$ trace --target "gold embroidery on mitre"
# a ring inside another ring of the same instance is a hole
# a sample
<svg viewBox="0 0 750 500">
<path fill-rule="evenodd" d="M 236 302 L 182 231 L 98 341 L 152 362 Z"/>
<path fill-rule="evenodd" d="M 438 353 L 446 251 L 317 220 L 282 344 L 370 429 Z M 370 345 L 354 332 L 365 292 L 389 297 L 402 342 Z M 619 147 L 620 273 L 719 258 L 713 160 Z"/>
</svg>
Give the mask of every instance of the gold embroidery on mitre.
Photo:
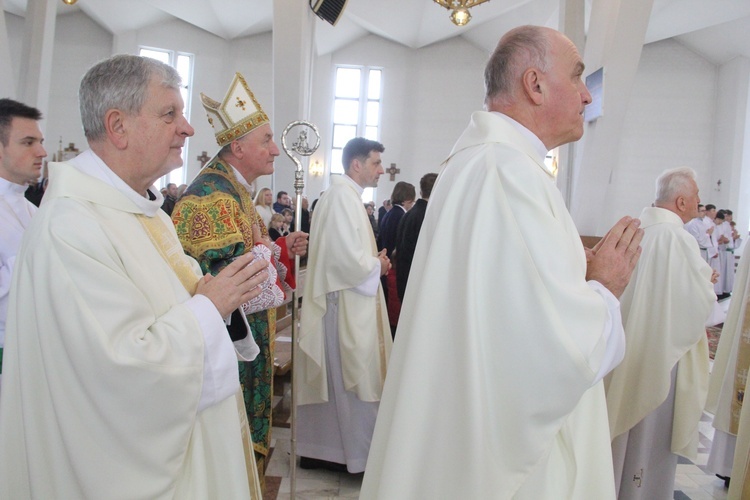
<svg viewBox="0 0 750 500">
<path fill-rule="evenodd" d="M 213 126 L 217 143 L 222 147 L 250 132 L 256 128 L 270 121 L 247 84 L 244 78 L 240 73 L 236 73 L 234 78 L 222 102 L 215 101 L 201 92 L 201 101 L 208 115 L 209 123 Z"/>
</svg>

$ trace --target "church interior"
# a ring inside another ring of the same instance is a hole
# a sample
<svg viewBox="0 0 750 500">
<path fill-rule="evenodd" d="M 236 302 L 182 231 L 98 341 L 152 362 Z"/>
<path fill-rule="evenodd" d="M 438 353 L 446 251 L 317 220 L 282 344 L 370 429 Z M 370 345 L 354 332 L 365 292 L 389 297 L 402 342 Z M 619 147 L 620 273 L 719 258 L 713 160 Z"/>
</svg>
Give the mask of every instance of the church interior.
<svg viewBox="0 0 750 500">
<path fill-rule="evenodd" d="M 191 65 L 186 110 L 196 133 L 185 146 L 185 163 L 177 183 L 190 183 L 205 160 L 217 151 L 213 133 L 204 115 L 199 95 L 221 96 L 234 72 L 242 73 L 269 115 L 276 139 L 290 121 L 304 119 L 317 125 L 322 145 L 308 160 L 304 194 L 312 201 L 329 186 L 331 175 L 337 175 L 334 104 L 337 68 L 375 68 L 382 72 L 381 94 L 378 99 L 377 139 L 385 145 L 383 164 L 393 169 L 383 177 L 371 197 L 378 208 L 400 180 L 416 184 L 427 172 L 437 172 L 474 110 L 482 109 L 484 92 L 482 74 L 486 59 L 504 32 L 523 24 L 543 25 L 561 30 L 576 43 L 586 65 L 585 77 L 603 67 L 603 81 L 596 98 L 602 114 L 586 123 L 583 140 L 550 152 L 550 166 L 581 236 L 601 237 L 622 215 L 636 216 L 653 201 L 655 177 L 665 169 L 686 165 L 696 170 L 702 202 L 731 209 L 744 237 L 750 228 L 750 2 L 743 0 L 497 0 L 473 6 L 469 23 L 460 27 L 451 22 L 449 11 L 430 0 L 348 0 L 335 25 L 318 18 L 305 0 L 0 0 L 4 15 L 0 19 L 0 94 L 40 108 L 45 116 L 41 124 L 50 161 L 69 145 L 83 151 L 87 145 L 79 119 L 77 91 L 82 74 L 97 61 L 118 53 L 138 54 L 142 49 L 187 56 Z M 277 378 L 274 450 L 267 473 L 269 498 L 289 497 L 289 376 Z M 699 461 L 679 463 L 674 498 L 695 500 L 727 497 L 723 481 L 703 471 L 713 431 L 708 415 L 701 424 Z M 358 498 L 361 476 L 316 470 L 300 472 L 297 488 L 307 498 Z M 283 154 L 276 160 L 274 175 L 259 179 L 256 188 L 294 192 L 294 163 Z M 290 333 L 280 326 L 276 344 Z"/>
<path fill-rule="evenodd" d="M 630 2 L 575 0 L 543 0 L 491 1 L 472 8 L 473 19 L 463 28 L 452 24 L 447 10 L 432 2 L 348 1 L 335 27 L 314 16 L 306 2 L 257 0 L 189 2 L 80 0 L 70 7 L 59 0 L 3 0 L 4 14 L 0 28 L 0 60 L 7 69 L 0 77 L 2 94 L 35 104 L 46 113 L 42 125 L 50 151 L 73 142 L 81 150 L 86 143 L 79 122 L 76 91 L 81 76 L 91 64 L 115 53 L 135 53 L 143 46 L 193 55 L 192 96 L 187 106 L 196 133 L 186 147 L 185 183 L 200 169 L 199 155 L 216 152 L 210 127 L 202 115 L 200 93 L 215 97 L 225 92 L 224 84 L 236 71 L 243 74 L 271 119 L 277 137 L 289 122 L 303 118 L 316 124 L 322 132 L 322 146 L 309 162 L 323 166 L 321 175 L 307 175 L 305 191 L 312 202 L 328 184 L 331 165 L 334 72 L 339 65 L 383 68 L 379 139 L 385 146 L 384 165 L 396 164 L 401 173 L 383 177 L 374 196 L 377 207 L 389 196 L 397 180 L 416 184 L 421 176 L 438 168 L 474 110 L 481 109 L 483 97 L 482 67 L 501 34 L 522 23 L 558 27 L 579 45 L 588 73 L 604 67 L 603 116 L 587 124 L 584 138 L 572 148 L 557 151 L 558 184 L 582 235 L 600 236 L 624 214 L 636 215 L 653 201 L 653 179 L 666 168 L 689 166 L 697 171 L 702 202 L 733 209 L 740 228 L 750 227 L 749 104 L 750 75 L 749 4 L 742 0 L 641 0 Z M 294 164 L 282 154 L 272 179 L 258 181 L 276 190 L 292 191 Z"/>
</svg>

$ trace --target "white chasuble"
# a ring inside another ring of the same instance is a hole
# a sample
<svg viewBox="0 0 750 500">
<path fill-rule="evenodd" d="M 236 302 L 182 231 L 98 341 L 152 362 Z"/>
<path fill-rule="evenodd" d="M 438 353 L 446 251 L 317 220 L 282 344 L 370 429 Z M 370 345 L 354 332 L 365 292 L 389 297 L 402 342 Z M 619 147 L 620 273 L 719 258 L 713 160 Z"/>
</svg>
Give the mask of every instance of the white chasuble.
<svg viewBox="0 0 750 500">
<path fill-rule="evenodd" d="M 0 409 L 0 498 L 135 498 L 162 499 L 251 498 L 235 396 L 210 402 L 199 412 L 205 371 L 215 367 L 204 366 L 204 332 L 209 322 L 218 330 L 224 325 L 214 307 L 214 317 L 197 317 L 185 303 L 203 296 L 192 297 L 159 252 L 137 218 L 143 211 L 118 189 L 83 173 L 71 164 L 50 164 L 50 185 L 43 205 L 26 231 L 14 274 L 5 353 L 4 386 Z M 234 380 L 238 380 L 234 350 L 228 336 L 215 336 L 231 363 Z M 155 214 L 176 237 L 167 215 L 157 210 Z M 196 279 L 202 275 L 196 262 L 190 260 Z"/>
<path fill-rule="evenodd" d="M 620 323 L 617 306 L 613 316 L 602 296 L 586 283 L 586 257 L 577 231 L 541 155 L 524 136 L 501 115 L 476 111 L 443 169 L 432 192 L 414 258 L 362 488 L 361 499 L 467 498 L 520 499 L 614 499 L 614 484 L 603 385 L 597 378 L 607 353 L 607 323 Z M 621 336 L 621 324 L 612 330 Z"/>
<path fill-rule="evenodd" d="M 338 332 L 344 387 L 362 401 L 370 402 L 379 401 L 392 344 L 384 296 L 379 283 L 373 294 L 367 295 L 354 290 L 372 277 L 374 266 L 379 266 L 376 246 L 370 223 L 360 197 L 352 181 L 342 176 L 333 176 L 331 185 L 318 202 L 312 224 L 299 339 L 300 356 L 296 359 L 300 390 L 298 405 L 328 402 L 328 381 L 325 350 L 324 319 L 327 295 L 338 291 Z"/>
<path fill-rule="evenodd" d="M 362 188 L 347 176 L 332 177 L 332 184 L 319 200 L 312 223 L 309 255 L 300 332 L 300 354 L 295 360 L 295 376 L 299 378 L 298 449 L 301 456 L 343 464 L 351 474 L 364 472 L 392 343 L 383 293 L 379 278 L 380 264 L 372 230 L 361 200 Z"/>
<path fill-rule="evenodd" d="M 662 208 L 646 207 L 640 216 L 645 234 L 641 244 L 643 251 L 629 283 L 620 300 L 627 341 L 626 358 L 605 380 L 611 434 L 613 439 L 631 429 L 665 400 L 670 391 L 672 370 L 677 364 L 677 370 L 671 452 L 692 459 L 696 458 L 698 438 L 698 424 L 706 401 L 709 363 L 707 338 L 704 325 L 715 300 L 711 281 L 711 269 L 701 257 L 696 240 L 684 229 L 681 219 L 672 212 Z"/>
</svg>

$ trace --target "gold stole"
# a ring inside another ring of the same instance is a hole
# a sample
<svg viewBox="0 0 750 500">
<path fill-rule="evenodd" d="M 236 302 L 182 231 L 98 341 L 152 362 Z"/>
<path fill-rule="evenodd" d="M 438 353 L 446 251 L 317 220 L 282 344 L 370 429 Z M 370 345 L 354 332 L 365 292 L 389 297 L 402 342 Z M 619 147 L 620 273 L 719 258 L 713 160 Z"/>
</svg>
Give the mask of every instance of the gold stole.
<svg viewBox="0 0 750 500">
<path fill-rule="evenodd" d="M 196 274 L 191 264 L 174 232 L 170 231 L 158 215 L 150 217 L 138 213 L 136 216 L 154 245 L 160 254 L 173 270 L 184 287 L 192 297 L 195 293 L 200 279 Z M 245 457 L 249 487 L 252 499 L 262 500 L 258 474 L 254 456 L 248 420 L 241 389 L 239 389 L 236 394 L 241 433 Z"/>
<path fill-rule="evenodd" d="M 183 286 L 189 292 L 191 296 L 195 294 L 200 278 L 196 274 L 179 241 L 173 233 L 169 231 L 166 225 L 157 214 L 153 217 L 149 217 L 142 214 L 137 214 L 138 219 L 156 248 L 175 273 Z"/>
</svg>

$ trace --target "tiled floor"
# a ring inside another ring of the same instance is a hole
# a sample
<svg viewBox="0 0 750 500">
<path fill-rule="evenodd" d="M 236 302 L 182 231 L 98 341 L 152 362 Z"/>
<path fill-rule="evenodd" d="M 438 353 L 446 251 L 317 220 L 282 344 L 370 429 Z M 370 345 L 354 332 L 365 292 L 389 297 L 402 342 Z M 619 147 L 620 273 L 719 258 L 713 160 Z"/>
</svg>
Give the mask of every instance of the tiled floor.
<svg viewBox="0 0 750 500">
<path fill-rule="evenodd" d="M 711 424 L 711 416 L 705 413 L 699 425 L 700 435 L 700 441 L 697 460 L 693 463 L 681 458 L 677 468 L 677 473 L 675 483 L 675 492 L 674 499 L 679 500 L 700 500 L 727 499 L 727 490 L 724 486 L 724 481 L 718 478 L 714 474 L 706 472 L 705 465 L 707 461 L 714 430 Z"/>
<path fill-rule="evenodd" d="M 358 499 L 363 474 L 350 474 L 319 470 L 304 470 L 297 468 L 296 485 L 297 499 Z M 290 499 L 290 478 L 289 474 L 290 440 L 290 430 L 286 428 L 274 428 L 274 449 L 267 473 L 268 476 L 278 476 L 282 478 L 277 499 Z M 266 497 L 264 500 L 273 500 Z"/>
<path fill-rule="evenodd" d="M 290 395 L 289 376 L 275 378 L 274 394 L 274 407 L 272 437 L 272 452 L 266 476 L 270 478 L 280 478 L 277 496 L 268 487 L 264 500 L 285 499 L 290 499 L 290 443 L 291 431 L 289 427 Z M 357 499 L 359 495 L 363 474 L 354 474 L 340 473 L 323 470 L 304 470 L 297 467 L 296 482 L 296 498 L 305 500 L 310 499 Z M 272 480 L 269 484 L 276 482 Z"/>
<path fill-rule="evenodd" d="M 683 459 L 677 467 L 674 500 L 722 500 L 727 498 L 727 491 L 722 480 L 704 470 L 710 447 L 710 441 L 713 435 L 710 415 L 704 414 L 700 427 L 701 437 L 698 458 L 695 464 Z M 318 470 L 302 470 L 298 468 L 296 482 L 297 499 L 357 499 L 362 479 L 362 474 L 354 475 Z M 268 476 L 282 477 L 277 499 L 290 499 L 289 459 L 290 433 L 289 428 L 274 427 L 274 450 L 268 469 Z"/>
</svg>

